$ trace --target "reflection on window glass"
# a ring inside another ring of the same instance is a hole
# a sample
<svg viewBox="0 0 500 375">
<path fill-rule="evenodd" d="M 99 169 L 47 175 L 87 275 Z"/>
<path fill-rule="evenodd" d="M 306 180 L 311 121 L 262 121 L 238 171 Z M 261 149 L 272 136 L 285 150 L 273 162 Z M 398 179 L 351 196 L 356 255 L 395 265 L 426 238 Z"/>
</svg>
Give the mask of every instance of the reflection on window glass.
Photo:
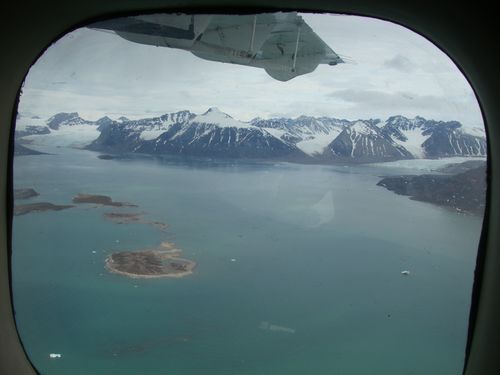
<svg viewBox="0 0 500 375">
<path fill-rule="evenodd" d="M 42 374 L 444 374 L 459 374 L 463 364 L 473 273 L 484 208 L 486 140 L 479 108 L 470 86 L 450 59 L 423 37 L 392 23 L 353 16 L 277 13 L 239 16 L 213 15 L 146 15 L 103 21 L 71 32 L 52 45 L 32 67 L 23 85 L 15 131 L 13 248 L 12 253 L 13 292 L 18 330 L 29 357 Z"/>
</svg>

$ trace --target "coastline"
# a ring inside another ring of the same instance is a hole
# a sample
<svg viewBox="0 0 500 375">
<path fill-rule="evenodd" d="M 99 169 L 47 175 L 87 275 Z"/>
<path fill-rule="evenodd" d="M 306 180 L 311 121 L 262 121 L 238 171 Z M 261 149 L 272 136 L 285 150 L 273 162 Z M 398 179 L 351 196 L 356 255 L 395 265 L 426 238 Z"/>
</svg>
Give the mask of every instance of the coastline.
<svg viewBox="0 0 500 375">
<path fill-rule="evenodd" d="M 117 274 L 131 278 L 141 278 L 145 279 L 169 277 L 172 278 L 181 278 L 193 274 L 193 270 L 198 265 L 195 261 L 178 257 L 183 253 L 181 249 L 175 248 L 175 244 L 165 241 L 159 245 L 157 249 L 151 250 L 127 251 L 111 253 L 105 260 L 105 269 L 112 273 Z M 135 269 L 138 272 L 130 272 Z"/>
</svg>

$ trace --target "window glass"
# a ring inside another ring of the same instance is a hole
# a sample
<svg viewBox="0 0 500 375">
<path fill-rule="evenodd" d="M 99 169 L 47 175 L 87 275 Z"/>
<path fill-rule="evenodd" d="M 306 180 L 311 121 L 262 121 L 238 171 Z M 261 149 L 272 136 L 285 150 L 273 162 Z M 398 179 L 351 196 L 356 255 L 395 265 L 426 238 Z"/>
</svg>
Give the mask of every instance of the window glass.
<svg viewBox="0 0 500 375">
<path fill-rule="evenodd" d="M 466 79 L 447 56 L 423 37 L 398 25 L 375 19 L 341 15 L 298 14 L 289 12 L 239 16 L 164 14 L 134 16 L 99 22 L 70 32 L 47 49 L 27 74 L 20 98 L 15 133 L 12 269 L 14 306 L 19 333 L 29 358 L 42 374 L 374 374 L 459 374 L 463 366 L 473 275 L 485 204 L 486 138 L 478 103 Z"/>
</svg>

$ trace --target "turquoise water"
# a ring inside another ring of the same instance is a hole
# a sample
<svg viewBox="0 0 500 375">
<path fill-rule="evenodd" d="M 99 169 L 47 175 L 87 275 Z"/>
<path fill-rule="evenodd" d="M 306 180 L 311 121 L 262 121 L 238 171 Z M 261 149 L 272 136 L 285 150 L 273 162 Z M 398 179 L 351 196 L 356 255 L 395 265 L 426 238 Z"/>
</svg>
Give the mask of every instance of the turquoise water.
<svg viewBox="0 0 500 375">
<path fill-rule="evenodd" d="M 34 187 L 41 195 L 31 200 L 67 204 L 78 193 L 110 195 L 114 200 L 134 203 L 140 207 L 121 209 L 82 205 L 60 212 L 33 213 L 14 218 L 12 263 L 14 300 L 18 329 L 28 354 L 41 374 L 354 374 L 459 374 L 463 363 L 470 295 L 481 219 L 399 196 L 376 186 L 379 176 L 402 171 L 374 166 L 356 167 L 244 163 L 146 158 L 126 160 L 100 160 L 94 152 L 52 148 L 53 155 L 16 157 L 15 162 L 15 187 Z M 113 251 L 156 247 L 163 240 L 174 241 L 183 251 L 183 256 L 199 263 L 193 275 L 180 279 L 130 279 L 106 272 L 103 259 Z M 144 224 L 116 224 L 103 219 L 103 212 L 143 212 L 145 218 L 170 224 L 166 233 Z M 49 353 L 62 353 L 61 359 L 49 359 Z M 401 270 L 411 270 L 411 276 L 401 276 Z"/>
</svg>

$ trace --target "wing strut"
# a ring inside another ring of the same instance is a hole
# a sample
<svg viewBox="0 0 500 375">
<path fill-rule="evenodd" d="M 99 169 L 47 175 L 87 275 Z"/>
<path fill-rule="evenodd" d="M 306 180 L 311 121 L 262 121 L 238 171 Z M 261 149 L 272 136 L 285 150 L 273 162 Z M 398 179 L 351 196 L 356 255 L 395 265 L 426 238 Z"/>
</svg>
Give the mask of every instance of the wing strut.
<svg viewBox="0 0 500 375">
<path fill-rule="evenodd" d="M 254 18 L 253 23 L 253 27 L 251 39 L 250 46 L 250 51 L 253 55 L 253 48 L 255 35 L 256 27 L 257 15 L 255 15 Z"/>
<path fill-rule="evenodd" d="M 295 72 L 297 56 L 299 42 L 300 36 L 301 27 L 302 23 L 300 23 L 298 24 L 297 37 L 295 47 L 295 51 L 293 57 L 293 63 L 292 72 Z"/>
</svg>

